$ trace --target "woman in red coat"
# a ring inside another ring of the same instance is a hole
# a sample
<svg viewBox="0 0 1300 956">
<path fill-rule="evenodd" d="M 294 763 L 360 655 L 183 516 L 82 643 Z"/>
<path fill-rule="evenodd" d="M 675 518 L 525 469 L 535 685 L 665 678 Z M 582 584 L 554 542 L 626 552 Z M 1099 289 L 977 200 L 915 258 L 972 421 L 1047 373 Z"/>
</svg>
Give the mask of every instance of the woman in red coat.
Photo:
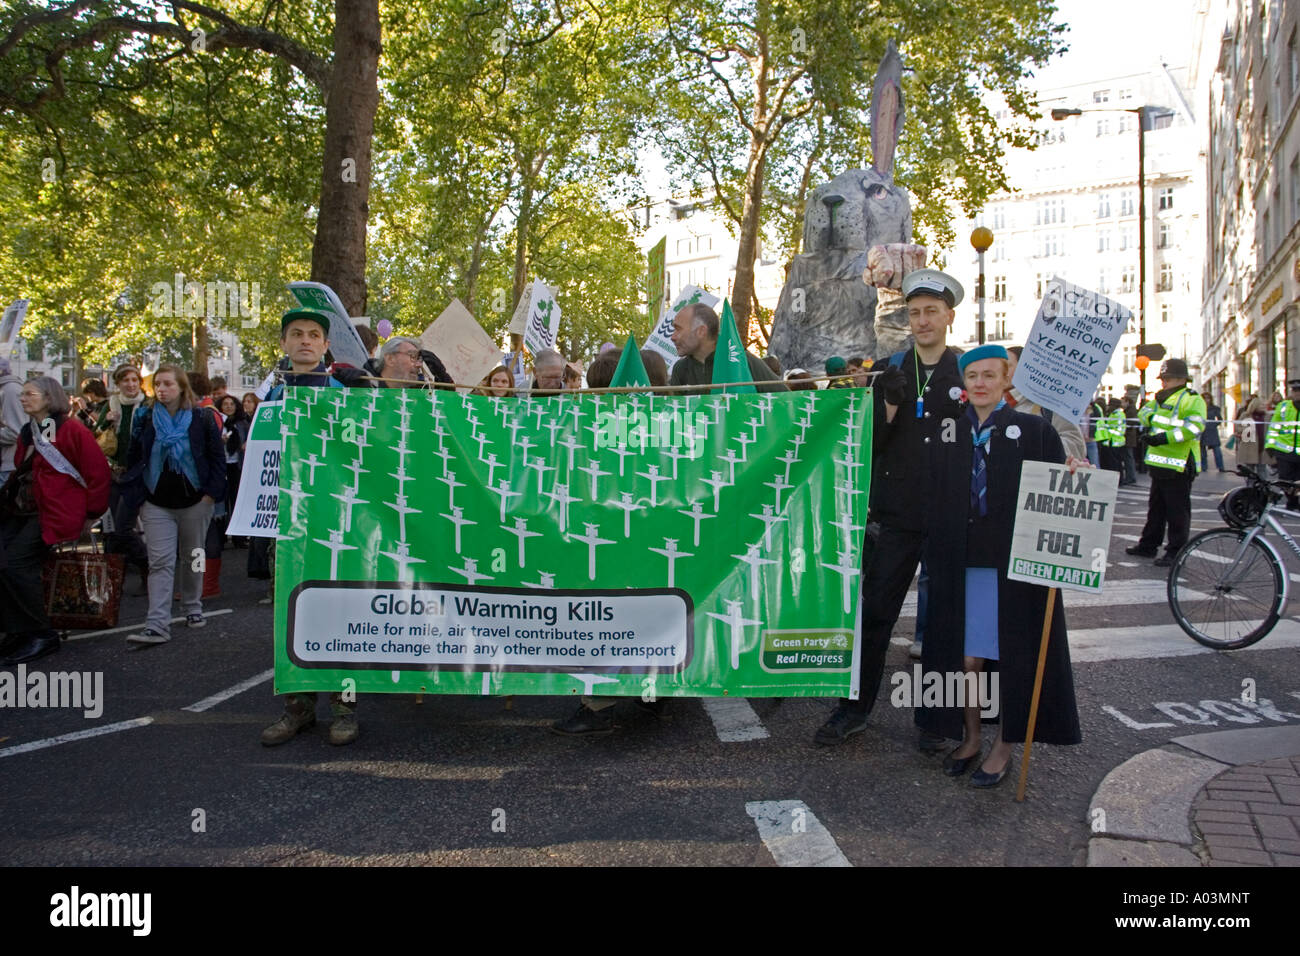
<svg viewBox="0 0 1300 956">
<path fill-rule="evenodd" d="M 27 663 L 60 650 L 57 634 L 51 629 L 44 609 L 41 567 L 50 545 L 77 539 L 107 509 L 110 474 L 107 461 L 90 431 L 70 414 L 69 399 L 58 381 L 44 376 L 25 383 L 19 398 L 28 418 L 15 449 L 16 470 L 4 490 L 5 511 L 0 520 L 3 572 L 0 576 L 0 624 L 6 635 L 0 650 L 0 665 Z"/>
</svg>

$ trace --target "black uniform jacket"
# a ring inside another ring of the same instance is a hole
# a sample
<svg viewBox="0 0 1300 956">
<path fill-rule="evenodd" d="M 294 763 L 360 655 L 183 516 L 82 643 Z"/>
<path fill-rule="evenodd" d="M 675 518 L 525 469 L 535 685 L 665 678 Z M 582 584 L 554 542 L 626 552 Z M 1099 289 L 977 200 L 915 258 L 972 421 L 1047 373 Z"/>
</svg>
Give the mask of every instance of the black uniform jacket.
<svg viewBox="0 0 1300 956">
<path fill-rule="evenodd" d="M 999 662 L 986 662 L 985 669 L 998 669 L 1003 740 L 1022 743 L 1024 739 L 1049 588 L 1006 579 L 1022 464 L 1026 461 L 1066 462 L 1060 436 L 1045 419 L 1003 408 L 994 413 L 994 429 L 986 459 L 988 515 L 972 520 L 970 505 L 970 466 L 974 447 L 968 418 L 960 418 L 956 443 L 966 464 L 964 471 L 951 470 L 935 477 L 934 522 L 926 539 L 925 554 L 929 576 L 928 620 L 922 650 L 922 672 L 956 673 L 963 670 L 965 623 L 965 573 L 967 566 L 996 567 L 999 581 Z M 1061 594 L 1056 595 L 1042 691 L 1034 740 L 1053 744 L 1073 744 L 1081 741 Z M 916 708 L 915 721 L 921 728 L 954 739 L 962 739 L 962 711 L 955 707 Z M 1015 438 L 1005 434 L 1014 425 L 1020 430 Z M 969 542 L 972 560 L 968 560 L 968 534 L 975 535 Z"/>
<path fill-rule="evenodd" d="M 963 411 L 960 395 L 962 383 L 957 364 L 957 352 L 950 348 L 942 356 L 927 384 L 924 371 L 918 375 L 915 349 L 909 351 L 900 367 L 907 381 L 907 399 L 899 408 L 892 423 L 886 423 L 884 399 L 877 390 L 873 397 L 874 414 L 870 520 L 895 529 L 920 532 L 926 530 L 926 518 L 932 511 L 934 477 L 939 471 L 969 468 L 969 454 L 964 467 L 957 459 L 955 441 L 951 440 L 960 429 Z M 917 418 L 916 405 L 918 380 L 923 398 L 922 414 Z"/>
</svg>

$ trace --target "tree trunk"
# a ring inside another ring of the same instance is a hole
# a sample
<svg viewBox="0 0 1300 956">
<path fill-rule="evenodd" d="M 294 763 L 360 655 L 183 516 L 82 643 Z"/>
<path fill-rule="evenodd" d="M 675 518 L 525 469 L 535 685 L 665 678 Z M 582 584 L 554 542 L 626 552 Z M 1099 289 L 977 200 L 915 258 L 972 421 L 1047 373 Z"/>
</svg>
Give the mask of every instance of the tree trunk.
<svg viewBox="0 0 1300 956">
<path fill-rule="evenodd" d="M 532 180 L 525 172 L 526 179 L 523 185 L 518 216 L 516 224 L 515 259 L 513 274 L 512 309 L 517 306 L 523 294 L 527 278 L 527 242 L 532 210 L 533 189 Z"/>
<path fill-rule="evenodd" d="M 751 313 L 751 300 L 754 295 L 754 262 L 758 252 L 758 240 L 767 148 L 766 143 L 754 142 L 752 146 L 745 182 L 744 201 L 739 236 L 739 242 L 735 275 L 730 301 L 742 343 L 747 340 L 749 320 Z"/>
<path fill-rule="evenodd" d="M 192 325 L 192 338 L 193 358 L 191 367 L 206 376 L 208 375 L 210 354 L 207 318 L 203 316 L 196 319 Z"/>
<path fill-rule="evenodd" d="M 324 145 L 322 188 L 312 260 L 312 279 L 331 286 L 351 315 L 364 315 L 367 303 L 366 280 L 366 237 L 374 119 L 378 104 L 377 68 L 381 47 L 381 32 L 377 0 L 335 0 L 334 53 L 330 87 L 326 92 L 326 127 Z"/>
</svg>

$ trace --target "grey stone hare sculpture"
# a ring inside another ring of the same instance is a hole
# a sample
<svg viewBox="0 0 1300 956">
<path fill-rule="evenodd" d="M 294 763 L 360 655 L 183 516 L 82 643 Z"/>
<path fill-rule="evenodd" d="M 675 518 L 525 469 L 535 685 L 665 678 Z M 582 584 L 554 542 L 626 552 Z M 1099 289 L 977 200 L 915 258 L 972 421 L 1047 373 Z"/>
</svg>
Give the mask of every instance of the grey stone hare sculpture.
<svg viewBox="0 0 1300 956">
<path fill-rule="evenodd" d="M 865 284 L 863 274 L 872 246 L 911 243 L 912 219 L 908 193 L 893 183 L 894 154 L 903 123 L 900 56 L 891 40 L 874 81 L 871 106 L 872 168 L 847 171 L 813 190 L 806 206 L 803 237 L 804 252 L 794 258 L 775 313 L 769 350 L 788 368 L 804 368 L 819 374 L 829 356 L 876 358 L 901 348 L 909 333 L 901 295 Z"/>
</svg>

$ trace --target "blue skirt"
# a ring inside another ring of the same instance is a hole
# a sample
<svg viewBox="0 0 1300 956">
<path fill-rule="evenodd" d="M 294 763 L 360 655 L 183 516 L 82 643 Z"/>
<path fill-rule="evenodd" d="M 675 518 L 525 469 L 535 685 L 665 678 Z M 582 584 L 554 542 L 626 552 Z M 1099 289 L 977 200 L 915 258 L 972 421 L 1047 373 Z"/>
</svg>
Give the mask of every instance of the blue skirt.
<svg viewBox="0 0 1300 956">
<path fill-rule="evenodd" d="M 999 659 L 998 642 L 998 574 L 995 568 L 967 568 L 965 583 L 965 629 L 964 650 L 965 656 L 994 660 Z"/>
</svg>

